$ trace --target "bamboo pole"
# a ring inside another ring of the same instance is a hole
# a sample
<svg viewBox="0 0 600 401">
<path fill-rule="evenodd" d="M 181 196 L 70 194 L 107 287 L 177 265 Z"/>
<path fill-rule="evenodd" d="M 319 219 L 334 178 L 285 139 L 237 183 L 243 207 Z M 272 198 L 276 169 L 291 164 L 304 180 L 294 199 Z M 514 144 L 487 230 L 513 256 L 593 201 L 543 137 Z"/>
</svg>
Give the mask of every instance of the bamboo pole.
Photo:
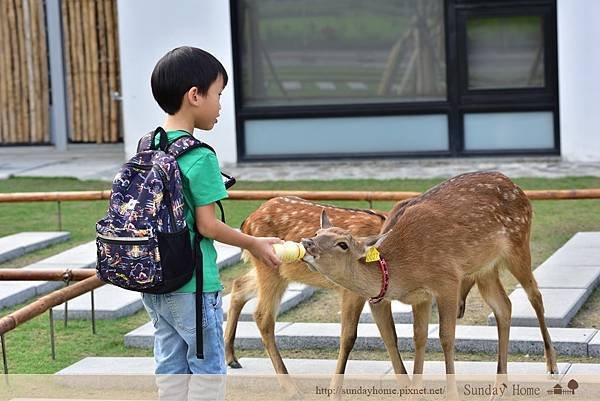
<svg viewBox="0 0 600 401">
<path fill-rule="evenodd" d="M 65 303 L 67 301 L 101 286 L 105 284 L 101 280 L 94 276 L 72 285 L 56 291 L 42 297 L 36 301 L 4 317 L 0 318 L 0 335 L 2 335 L 31 319 L 40 315 L 52 307 Z"/>
<path fill-rule="evenodd" d="M 107 32 L 106 30 L 104 1 L 100 0 L 95 2 L 96 3 L 98 19 L 98 43 L 99 65 L 100 106 L 101 130 L 99 137 L 103 142 L 108 143 L 110 142 L 109 124 L 110 112 L 110 98 L 108 76 L 108 58 L 106 44 L 106 38 Z"/>
<path fill-rule="evenodd" d="M 9 139 L 9 143 L 15 143 L 17 139 L 17 133 L 19 129 L 19 102 L 14 100 L 18 97 L 18 85 L 20 77 L 18 65 L 18 36 L 16 30 L 16 7 L 15 0 L 9 0 L 1 2 L 7 7 L 8 13 L 8 17 L 7 21 L 9 36 L 10 62 L 10 69 L 9 73 L 10 77 L 9 90 L 9 118 L 10 124 Z"/>
<path fill-rule="evenodd" d="M 25 70 L 27 79 L 24 83 L 25 89 L 25 93 L 27 93 L 25 113 L 24 117 L 28 123 L 29 129 L 26 133 L 27 137 L 29 143 L 37 143 L 37 137 L 36 115 L 37 111 L 36 104 L 34 73 L 33 69 L 34 63 L 33 59 L 32 36 L 32 24 L 29 0 L 22 0 L 23 14 L 22 22 L 24 53 L 25 56 L 22 60 Z"/>
<path fill-rule="evenodd" d="M 6 65 L 8 56 L 8 44 L 6 40 L 6 23 L 0 24 L 0 143 L 7 143 L 8 125 L 8 106 L 7 89 L 9 73 Z M 0 5 L 0 21 L 7 21 L 8 16 L 7 15 L 4 6 Z"/>
<path fill-rule="evenodd" d="M 68 120 L 68 126 L 67 130 L 69 138 L 73 132 L 73 117 L 74 113 L 73 100 L 73 92 L 72 61 L 73 59 L 71 45 L 71 31 L 69 9 L 70 9 L 68 0 L 62 0 L 61 3 L 62 25 L 64 59 L 64 61 L 67 100 Z"/>
<path fill-rule="evenodd" d="M 119 86 L 118 43 L 116 39 L 117 35 L 116 16 L 116 4 L 114 0 L 105 0 L 106 19 L 107 35 L 108 64 L 109 68 L 108 74 L 109 78 L 109 91 L 111 94 L 115 92 L 120 92 Z M 116 99 L 111 98 L 110 107 L 110 128 L 111 142 L 117 142 L 120 136 L 118 124 L 119 122 L 119 108 Z"/>
<path fill-rule="evenodd" d="M 23 4 L 25 0 L 17 0 L 17 26 L 19 45 L 19 61 L 18 65 L 20 66 L 20 98 L 14 100 L 20 100 L 20 114 L 19 112 L 20 123 L 19 142 L 26 143 L 30 143 L 30 134 L 29 119 L 27 118 L 28 102 L 29 95 L 28 92 L 28 80 L 26 54 L 24 18 L 24 11 Z"/>
<path fill-rule="evenodd" d="M 85 84 L 84 85 L 85 90 L 81 95 L 82 100 L 84 101 L 86 113 L 84 117 L 85 124 L 85 128 L 83 132 L 83 141 L 87 143 L 91 141 L 93 132 L 93 116 L 95 112 L 93 105 L 93 78 L 91 72 L 92 67 L 91 64 L 91 41 L 90 12 L 88 5 L 89 1 L 82 0 L 80 4 L 82 11 L 82 20 L 83 28 L 82 33 L 83 41 L 83 45 L 81 49 L 84 55 L 85 64 L 84 73 Z"/>
<path fill-rule="evenodd" d="M 265 200 L 280 196 L 295 196 L 310 200 L 337 200 L 360 201 L 400 201 L 420 195 L 418 192 L 370 191 L 241 191 L 229 191 L 229 200 Z M 0 193 L 0 203 L 50 201 L 72 201 L 105 200 L 110 199 L 110 190 L 103 191 L 44 192 L 10 193 Z M 579 199 L 600 199 L 600 189 L 572 189 L 568 190 L 528 190 L 524 191 L 530 200 L 556 200 Z"/>
<path fill-rule="evenodd" d="M 92 109 L 92 113 L 90 116 L 92 123 L 92 130 L 89 138 L 90 142 L 102 143 L 101 111 L 100 94 L 100 89 L 98 61 L 98 36 L 97 27 L 96 0 L 85 2 L 88 10 L 89 39 L 85 47 L 89 49 L 89 74 L 91 86 L 91 99 L 89 99 Z"/>
<path fill-rule="evenodd" d="M 75 46 L 74 51 L 77 56 L 77 70 L 78 90 L 75 96 L 75 99 L 79 108 L 77 136 L 73 140 L 80 141 L 84 141 L 84 133 L 86 130 L 86 116 L 87 112 L 86 105 L 82 103 L 85 91 L 85 61 L 83 49 L 84 38 L 83 31 L 83 23 L 81 1 L 73 1 L 74 9 L 75 13 L 73 23 L 75 25 L 76 29 L 74 34 L 77 39 Z"/>
<path fill-rule="evenodd" d="M 73 86 L 73 92 L 70 101 L 72 102 L 74 111 L 72 117 L 71 140 L 76 141 L 80 132 L 81 109 L 79 103 L 79 89 L 80 85 L 79 76 L 80 73 L 79 66 L 78 41 L 80 40 L 80 30 L 77 29 L 77 12 L 74 0 L 65 0 L 68 2 L 69 14 L 69 23 L 71 51 L 71 58 L 70 62 L 71 68 L 71 79 Z"/>
<path fill-rule="evenodd" d="M 11 269 L 5 268 L 7 269 L 0 269 L 0 281 L 13 281 L 17 280 L 22 281 L 36 281 L 40 280 L 47 281 L 81 281 L 96 275 L 96 269 L 31 269 L 19 268 Z"/>
<path fill-rule="evenodd" d="M 48 52 L 46 39 L 46 30 L 45 23 L 46 19 L 44 13 L 45 9 L 42 1 L 36 2 L 39 11 L 38 14 L 38 27 L 39 31 L 38 36 L 39 40 L 38 41 L 40 49 L 39 52 L 40 57 L 39 61 L 40 69 L 40 83 L 41 103 L 40 112 L 42 132 L 43 132 L 42 139 L 44 143 L 50 143 L 50 100 L 49 69 L 48 60 L 46 56 Z"/>
</svg>

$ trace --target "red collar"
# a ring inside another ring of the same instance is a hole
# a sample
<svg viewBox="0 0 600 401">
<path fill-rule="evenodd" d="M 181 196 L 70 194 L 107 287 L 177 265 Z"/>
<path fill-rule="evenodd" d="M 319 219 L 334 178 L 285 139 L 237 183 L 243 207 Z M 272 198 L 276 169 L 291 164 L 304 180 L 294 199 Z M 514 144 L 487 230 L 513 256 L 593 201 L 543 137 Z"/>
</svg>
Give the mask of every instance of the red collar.
<svg viewBox="0 0 600 401">
<path fill-rule="evenodd" d="M 369 298 L 369 303 L 374 304 L 379 303 L 383 298 L 388 288 L 389 280 L 389 272 L 387 264 L 382 255 L 379 261 L 379 265 L 382 275 L 382 283 L 380 291 L 378 295 L 374 297 Z"/>
</svg>

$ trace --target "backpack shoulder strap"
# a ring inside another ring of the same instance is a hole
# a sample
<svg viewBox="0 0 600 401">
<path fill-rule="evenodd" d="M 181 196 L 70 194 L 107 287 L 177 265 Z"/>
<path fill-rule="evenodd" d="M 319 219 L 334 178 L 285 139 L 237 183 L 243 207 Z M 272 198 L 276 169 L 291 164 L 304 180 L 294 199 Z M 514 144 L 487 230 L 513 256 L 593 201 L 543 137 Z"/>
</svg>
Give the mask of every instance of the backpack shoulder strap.
<svg viewBox="0 0 600 401">
<path fill-rule="evenodd" d="M 166 152 L 177 158 L 181 156 L 191 150 L 197 148 L 203 147 L 208 149 L 216 154 L 213 148 L 207 144 L 197 139 L 190 135 L 185 135 L 178 138 L 174 141 L 167 147 Z"/>
<path fill-rule="evenodd" d="M 197 148 L 206 148 L 216 154 L 213 148 L 209 145 L 197 139 L 190 135 L 185 135 L 173 141 L 167 148 L 166 152 L 176 158 L 181 156 L 191 150 Z M 223 207 L 220 201 L 217 201 L 216 203 L 220 210 L 221 214 L 221 220 L 225 223 L 225 215 Z M 230 181 L 228 182 L 235 182 L 234 178 L 222 172 L 220 173 Z"/>
<path fill-rule="evenodd" d="M 157 149 L 154 144 L 156 136 L 159 135 L 159 149 L 164 151 L 168 146 L 168 140 L 167 135 L 164 129 L 159 126 L 155 130 L 150 132 L 146 134 L 139 140 L 137 150 L 138 153 L 142 151 L 153 150 Z"/>
</svg>

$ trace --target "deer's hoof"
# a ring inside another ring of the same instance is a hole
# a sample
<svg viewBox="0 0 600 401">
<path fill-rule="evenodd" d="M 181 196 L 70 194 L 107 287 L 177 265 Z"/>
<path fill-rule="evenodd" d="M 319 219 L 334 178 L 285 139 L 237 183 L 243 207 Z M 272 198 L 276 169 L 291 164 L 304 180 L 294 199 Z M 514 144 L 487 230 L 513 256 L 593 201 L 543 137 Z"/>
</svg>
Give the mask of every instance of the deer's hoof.
<svg viewBox="0 0 600 401">
<path fill-rule="evenodd" d="M 230 362 L 229 361 L 228 366 L 234 369 L 238 369 L 242 368 L 242 365 L 236 360 L 234 360 Z"/>
</svg>

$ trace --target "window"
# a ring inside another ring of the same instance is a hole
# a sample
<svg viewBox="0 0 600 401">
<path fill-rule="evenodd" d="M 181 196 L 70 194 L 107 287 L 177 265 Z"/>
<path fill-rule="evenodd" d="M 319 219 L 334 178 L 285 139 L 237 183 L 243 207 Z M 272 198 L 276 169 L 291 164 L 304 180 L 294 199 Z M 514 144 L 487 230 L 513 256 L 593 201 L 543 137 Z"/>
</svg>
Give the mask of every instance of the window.
<svg viewBox="0 0 600 401">
<path fill-rule="evenodd" d="M 264 106 L 399 102 L 442 100 L 446 99 L 444 11 L 442 0 L 374 0 L 366 2 L 362 0 L 254 0 L 237 2 L 242 86 L 242 103 L 248 106 Z"/>
</svg>

